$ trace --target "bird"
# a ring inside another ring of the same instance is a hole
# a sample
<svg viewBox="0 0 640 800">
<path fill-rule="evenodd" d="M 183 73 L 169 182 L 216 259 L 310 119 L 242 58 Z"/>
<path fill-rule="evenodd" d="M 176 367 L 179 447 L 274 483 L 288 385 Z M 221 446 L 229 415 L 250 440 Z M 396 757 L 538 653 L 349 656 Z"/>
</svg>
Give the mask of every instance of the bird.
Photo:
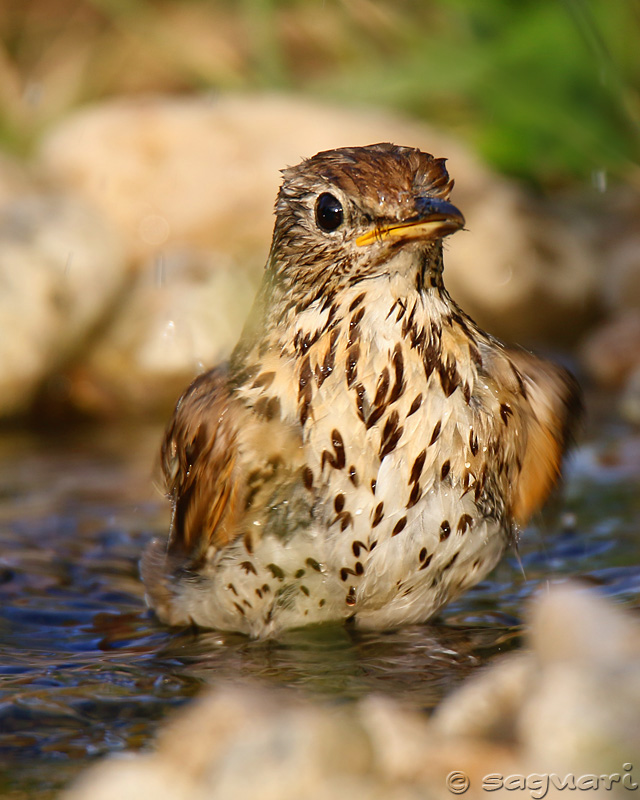
<svg viewBox="0 0 640 800">
<path fill-rule="evenodd" d="M 276 201 L 274 233 L 261 286 L 239 341 L 227 361 L 197 377 L 178 401 L 161 446 L 161 464 L 172 513 L 168 537 L 149 544 L 140 563 L 147 601 L 163 624 L 241 632 L 255 638 L 269 638 L 289 628 L 332 621 L 377 630 L 424 622 L 490 572 L 555 486 L 580 409 L 580 389 L 569 371 L 518 347 L 509 347 L 480 328 L 450 297 L 443 282 L 443 239 L 465 227 L 464 216 L 449 199 L 453 185 L 444 160 L 412 147 L 380 143 L 323 151 L 285 170 Z"/>
</svg>

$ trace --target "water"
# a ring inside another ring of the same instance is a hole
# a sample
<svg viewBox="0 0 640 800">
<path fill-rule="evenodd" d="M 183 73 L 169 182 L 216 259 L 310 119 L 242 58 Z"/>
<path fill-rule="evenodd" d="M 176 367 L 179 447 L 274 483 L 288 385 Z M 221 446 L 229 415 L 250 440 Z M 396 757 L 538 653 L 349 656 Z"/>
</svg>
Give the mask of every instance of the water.
<svg viewBox="0 0 640 800">
<path fill-rule="evenodd" d="M 373 691 L 395 696 L 427 711 L 468 674 L 496 654 L 521 645 L 521 620 L 528 596 L 546 580 L 577 574 L 625 604 L 640 606 L 640 435 L 604 414 L 570 463 L 564 494 L 524 536 L 517 555 L 511 554 L 489 578 L 448 608 L 436 624 L 409 627 L 393 632 L 358 633 L 338 626 L 289 632 L 274 642 L 252 642 L 238 635 L 167 631 L 147 612 L 136 566 L 147 539 L 166 529 L 169 509 L 154 485 L 151 467 L 160 434 L 159 429 L 82 429 L 54 435 L 5 430 L 0 437 L 0 796 L 49 798 L 99 755 L 147 746 L 165 714 L 197 693 L 205 683 L 250 679 L 345 701 Z"/>
</svg>

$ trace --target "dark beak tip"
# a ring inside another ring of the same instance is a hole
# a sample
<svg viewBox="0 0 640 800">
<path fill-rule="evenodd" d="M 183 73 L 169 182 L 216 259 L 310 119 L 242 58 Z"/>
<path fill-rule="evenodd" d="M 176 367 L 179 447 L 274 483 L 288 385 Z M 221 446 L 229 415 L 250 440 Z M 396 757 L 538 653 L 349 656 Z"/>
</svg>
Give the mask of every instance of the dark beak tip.
<svg viewBox="0 0 640 800">
<path fill-rule="evenodd" d="M 456 206 L 448 201 L 439 198 L 421 197 L 416 202 L 416 209 L 419 215 L 425 220 L 430 219 L 447 221 L 455 225 L 458 230 L 465 226 L 465 219 L 463 215 Z"/>
</svg>

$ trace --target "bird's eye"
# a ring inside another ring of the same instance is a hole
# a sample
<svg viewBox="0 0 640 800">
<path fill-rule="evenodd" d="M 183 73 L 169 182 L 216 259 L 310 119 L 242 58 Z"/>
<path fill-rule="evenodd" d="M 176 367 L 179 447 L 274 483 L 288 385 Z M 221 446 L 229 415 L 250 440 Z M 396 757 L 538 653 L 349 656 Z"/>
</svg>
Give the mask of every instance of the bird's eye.
<svg viewBox="0 0 640 800">
<path fill-rule="evenodd" d="M 342 205 L 336 197 L 329 193 L 322 193 L 317 200 L 315 210 L 316 221 L 318 226 L 325 231 L 332 231 L 337 229 L 342 223 L 344 218 L 344 214 Z"/>
</svg>

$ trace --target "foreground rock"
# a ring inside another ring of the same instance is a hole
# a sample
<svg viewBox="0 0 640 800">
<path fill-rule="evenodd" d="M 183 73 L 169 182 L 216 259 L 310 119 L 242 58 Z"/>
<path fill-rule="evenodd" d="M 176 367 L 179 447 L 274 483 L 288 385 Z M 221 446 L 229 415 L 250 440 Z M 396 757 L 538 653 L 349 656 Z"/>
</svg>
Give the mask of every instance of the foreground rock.
<svg viewBox="0 0 640 800">
<path fill-rule="evenodd" d="M 498 177 L 477 162 L 459 143 L 427 126 L 387 114 L 319 104 L 287 96 L 259 95 L 180 99 L 117 100 L 75 114 L 50 132 L 40 145 L 39 163 L 52 180 L 87 197 L 124 235 L 131 253 L 142 263 L 164 249 L 192 247 L 214 252 L 233 261 L 236 267 L 260 269 L 266 257 L 273 223 L 272 210 L 281 168 L 323 149 L 385 140 L 417 147 L 448 158 L 450 171 L 456 182 L 454 197 L 466 216 L 468 229 L 447 242 L 447 280 L 451 293 L 479 322 L 505 338 L 530 341 L 547 337 L 575 338 L 590 317 L 596 300 L 597 264 L 589 247 L 559 216 L 535 207 L 518 186 Z"/>
<path fill-rule="evenodd" d="M 508 655 L 469 680 L 443 703 L 431 720 L 392 701 L 375 696 L 352 705 L 336 707 L 314 704 L 281 692 L 239 687 L 216 689 L 180 713 L 160 733 L 153 753 L 108 759 L 87 772 L 65 796 L 66 800 L 137 799 L 142 796 L 191 800 L 245 800 L 331 799 L 345 795 L 370 800 L 412 800 L 416 798 L 449 798 L 470 783 L 468 797 L 484 797 L 483 785 L 500 797 L 520 796 L 563 797 L 583 788 L 598 796 L 628 797 L 634 782 L 633 767 L 640 752 L 640 630 L 637 622 L 593 592 L 562 584 L 537 597 L 530 615 L 529 650 Z"/>
</svg>

